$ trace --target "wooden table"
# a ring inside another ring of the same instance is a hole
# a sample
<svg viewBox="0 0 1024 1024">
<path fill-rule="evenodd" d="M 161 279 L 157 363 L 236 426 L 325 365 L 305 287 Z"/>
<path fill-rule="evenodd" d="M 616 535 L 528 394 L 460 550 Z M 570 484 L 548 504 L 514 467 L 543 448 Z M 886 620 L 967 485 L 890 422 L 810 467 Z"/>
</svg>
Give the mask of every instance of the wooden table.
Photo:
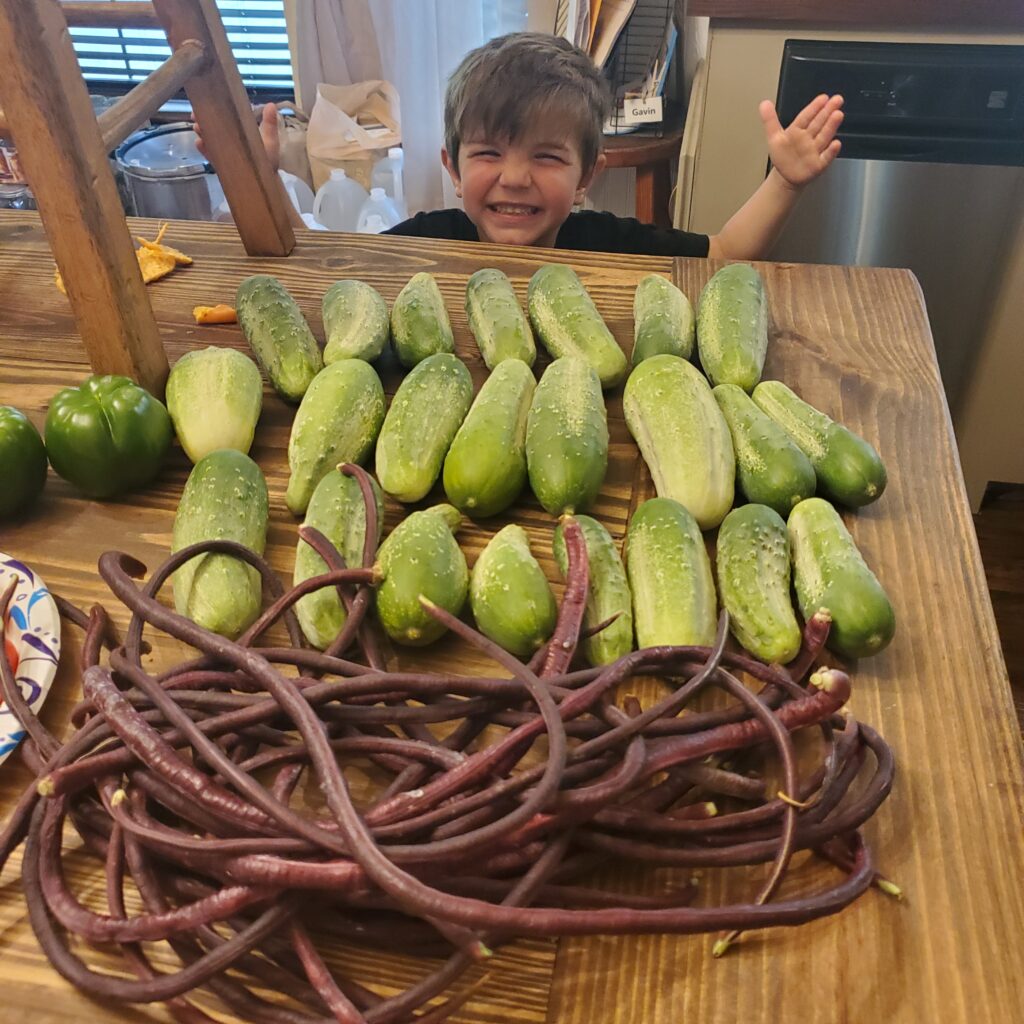
<svg viewBox="0 0 1024 1024">
<path fill-rule="evenodd" d="M 919 289 L 904 271 L 763 264 L 774 324 L 767 373 L 787 382 L 876 444 L 890 467 L 890 485 L 881 501 L 847 518 L 855 539 L 891 594 L 899 622 L 897 638 L 884 654 L 855 666 L 852 709 L 886 736 L 899 760 L 895 791 L 865 830 L 883 870 L 908 893 L 901 905 L 872 890 L 841 915 L 793 929 L 748 934 L 723 960 L 711 959 L 709 936 L 612 937 L 514 944 L 494 959 L 489 980 L 455 1020 L 565 1024 L 848 1022 L 855 1024 L 1002 1024 L 1021 1019 L 1020 949 L 1024 947 L 1024 808 L 1020 741 Z M 502 266 L 523 293 L 532 270 L 550 254 L 479 245 L 302 233 L 293 257 L 279 261 L 247 259 L 231 227 L 175 222 L 166 239 L 196 257 L 196 263 L 149 288 L 172 362 L 197 344 L 241 344 L 235 327 L 195 328 L 191 306 L 230 299 L 241 276 L 271 270 L 286 283 L 320 333 L 319 300 L 328 282 L 352 274 L 372 282 L 390 302 L 415 270 L 436 272 L 452 318 L 459 350 L 479 384 L 484 372 L 462 314 L 465 279 L 482 265 Z M 110 598 L 94 573 L 98 554 L 116 545 L 154 566 L 168 551 L 173 511 L 189 466 L 178 451 L 154 488 L 106 504 L 86 501 L 53 475 L 31 519 L 0 529 L 1 546 L 34 566 L 54 588 L 81 605 Z M 52 263 L 39 224 L 31 214 L 0 213 L 0 402 L 21 406 L 40 425 L 53 391 L 88 374 L 64 299 L 52 285 Z M 98 1008 L 60 979 L 43 961 L 26 919 L 15 860 L 0 878 L 0 995 L 9 1024 L 169 1021 L 162 1008 Z M 632 288 L 644 272 L 663 271 L 695 298 L 715 263 L 563 253 L 576 266 L 617 338 L 630 344 Z M 267 473 L 273 507 L 268 556 L 281 573 L 290 573 L 296 523 L 283 507 L 285 449 L 290 411 L 268 392 L 253 455 Z M 619 394 L 610 398 L 611 472 L 596 513 L 619 538 L 632 505 L 651 494 L 649 480 L 623 427 Z M 58 729 L 79 689 L 75 674 L 80 635 L 65 628 L 65 659 L 43 718 Z M 549 518 L 525 498 L 516 511 L 552 579 Z M 8 807 L 30 775 L 14 760 L 0 768 L 0 806 Z M 501 520 L 459 534 L 470 562 Z M 754 869 L 729 882 L 731 895 L 753 892 L 764 873 Z M 793 872 L 796 885 L 831 869 L 799 858 Z M 389 961 L 376 969 L 384 982 L 410 977 L 407 966 Z M 102 890 L 96 870 L 84 875 L 72 863 L 71 882 Z M 702 901 L 721 898 L 723 881 L 708 874 Z M 430 657 L 452 658 L 455 647 L 443 641 Z"/>
</svg>

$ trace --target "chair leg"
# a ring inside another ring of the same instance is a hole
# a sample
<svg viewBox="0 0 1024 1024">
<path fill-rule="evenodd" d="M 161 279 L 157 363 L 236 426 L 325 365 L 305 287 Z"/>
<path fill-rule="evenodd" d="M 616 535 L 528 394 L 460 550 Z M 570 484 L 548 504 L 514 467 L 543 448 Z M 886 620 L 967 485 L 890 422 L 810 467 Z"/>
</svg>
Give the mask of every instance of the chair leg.
<svg viewBox="0 0 1024 1024">
<path fill-rule="evenodd" d="M 217 128 L 204 133 L 204 143 L 212 163 L 215 167 L 242 241 L 249 255 L 286 256 L 294 247 L 295 239 L 285 204 L 287 200 L 275 170 L 266 156 L 252 110 L 214 0 L 153 0 L 153 6 L 166 32 L 171 48 L 176 49 L 187 39 L 199 40 L 211 57 L 205 68 L 186 82 L 185 89 L 199 123 Z"/>
<path fill-rule="evenodd" d="M 62 273 L 75 319 L 94 371 L 128 375 L 160 396 L 168 373 L 168 363 L 141 276 L 127 224 L 93 110 L 58 0 L 0 0 L 0 97 L 56 261 Z"/>
</svg>

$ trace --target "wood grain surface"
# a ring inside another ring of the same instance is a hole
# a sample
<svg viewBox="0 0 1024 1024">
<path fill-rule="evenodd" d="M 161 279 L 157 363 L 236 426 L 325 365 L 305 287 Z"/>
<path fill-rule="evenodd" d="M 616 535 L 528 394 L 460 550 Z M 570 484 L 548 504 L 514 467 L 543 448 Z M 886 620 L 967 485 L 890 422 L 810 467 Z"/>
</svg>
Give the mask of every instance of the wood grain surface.
<svg viewBox="0 0 1024 1024">
<path fill-rule="evenodd" d="M 1017 951 L 1024 941 L 1021 747 L 920 293 L 908 271 L 762 264 L 774 322 L 766 376 L 777 377 L 875 443 L 889 466 L 890 485 L 880 502 L 844 518 L 891 596 L 898 618 L 897 638 L 885 653 L 853 666 L 853 713 L 881 731 L 897 753 L 898 773 L 893 794 L 866 829 L 881 868 L 908 893 L 901 904 L 872 891 L 838 916 L 795 928 L 746 934 L 724 959 L 711 959 L 709 936 L 604 937 L 513 944 L 494 958 L 486 981 L 455 1020 L 562 1024 L 678 1022 L 885 1022 L 1006 1024 L 1021 1017 Z M 174 222 L 165 239 L 195 257 L 195 263 L 148 287 L 170 360 L 206 343 L 245 347 L 236 326 L 195 327 L 191 306 L 232 300 L 237 283 L 250 273 L 273 272 L 290 288 L 321 339 L 320 298 L 329 282 L 352 275 L 368 280 L 391 302 L 413 272 L 435 272 L 451 315 L 458 351 L 479 385 L 486 374 L 463 315 L 465 280 L 480 266 L 498 266 L 511 277 L 522 299 L 531 273 L 548 258 L 572 262 L 622 345 L 631 345 L 633 287 L 646 272 L 669 273 L 695 299 L 715 262 L 527 251 L 491 246 L 301 232 L 288 260 L 248 259 L 230 226 Z M 176 501 L 190 467 L 177 448 L 160 478 L 148 492 L 105 503 L 86 501 L 53 475 L 30 519 L 0 528 L 0 548 L 27 560 L 53 588 L 78 604 L 112 601 L 94 572 L 99 553 L 118 546 L 153 566 L 166 556 Z M 52 263 L 38 219 L 0 212 L 0 403 L 18 405 L 41 427 L 53 391 L 89 374 L 65 298 L 52 287 Z M 0 877 L 0 975 L 7 1022 L 169 1021 L 163 1008 L 99 1008 L 64 982 L 44 963 L 27 922 L 15 860 Z M 267 474 L 272 510 L 267 554 L 277 571 L 290 576 L 297 525 L 283 504 L 290 410 L 268 389 L 252 455 Z M 608 481 L 595 513 L 619 540 L 633 505 L 651 495 L 650 482 L 622 422 L 620 391 L 609 396 L 611 457 Z M 43 718 L 58 730 L 79 691 L 76 669 L 80 635 L 68 626 L 61 670 Z M 414 963 L 331 945 L 331 957 L 363 965 L 383 991 L 418 976 Z M 765 875 L 763 867 L 702 876 L 700 904 L 752 894 Z M 553 582 L 550 518 L 526 496 L 512 510 Z M 15 757 L 0 769 L 0 815 L 30 777 Z M 798 856 L 786 892 L 803 891 L 835 871 Z M 417 663 L 474 665 L 463 647 L 445 641 L 417 656 Z M 467 524 L 458 536 L 470 562 L 507 516 L 479 526 Z M 83 860 L 68 869 L 76 889 L 102 899 L 101 873 Z M 607 883 L 632 890 L 654 886 L 656 877 L 609 871 Z M 399 378 L 393 371 L 383 378 L 390 394 Z M 132 233 L 152 232 L 152 222 L 137 222 Z M 401 514 L 389 504 L 387 527 Z"/>
</svg>

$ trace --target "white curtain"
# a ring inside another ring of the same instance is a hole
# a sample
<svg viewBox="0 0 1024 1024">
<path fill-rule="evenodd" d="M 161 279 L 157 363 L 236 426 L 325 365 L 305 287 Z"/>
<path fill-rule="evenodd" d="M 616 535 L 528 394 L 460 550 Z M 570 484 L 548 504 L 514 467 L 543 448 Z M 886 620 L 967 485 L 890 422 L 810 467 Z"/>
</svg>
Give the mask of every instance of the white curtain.
<svg viewBox="0 0 1024 1024">
<path fill-rule="evenodd" d="M 311 105 L 317 83 L 343 84 L 382 77 L 395 85 L 400 96 L 404 159 L 404 190 L 410 213 L 458 205 L 451 184 L 439 161 L 443 140 L 443 98 L 446 81 L 466 52 L 498 34 L 526 29 L 528 0 L 292 0 L 293 44 L 296 77 L 305 105 Z"/>
<path fill-rule="evenodd" d="M 316 96 L 316 86 L 321 83 L 344 85 L 383 77 L 371 10 L 381 0 L 286 0 L 285 10 L 289 25 L 297 102 L 309 114 Z"/>
</svg>

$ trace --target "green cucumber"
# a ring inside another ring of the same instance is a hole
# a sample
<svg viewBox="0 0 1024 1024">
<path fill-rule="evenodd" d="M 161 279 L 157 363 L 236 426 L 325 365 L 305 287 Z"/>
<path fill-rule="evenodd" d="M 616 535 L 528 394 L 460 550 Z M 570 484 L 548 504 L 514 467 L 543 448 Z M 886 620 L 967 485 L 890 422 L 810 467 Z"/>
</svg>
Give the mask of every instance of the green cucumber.
<svg viewBox="0 0 1024 1024">
<path fill-rule="evenodd" d="M 720 384 L 712 392 L 728 424 L 735 453 L 738 483 L 741 491 L 750 502 L 769 506 L 781 516 L 786 516 L 796 503 L 816 493 L 816 475 L 810 460 L 779 425 L 760 409 L 743 389 L 734 384 Z"/>
<path fill-rule="evenodd" d="M 692 364 L 676 355 L 657 355 L 643 361 L 632 372 L 624 389 L 623 410 L 627 425 L 638 445 L 651 474 L 658 495 L 680 502 L 705 530 L 718 525 L 733 505 L 735 478 L 735 458 L 729 429 L 704 377 Z"/>
<path fill-rule="evenodd" d="M 525 448 L 527 420 L 536 385 L 530 366 L 517 359 L 507 359 L 498 364 L 480 389 L 445 458 L 443 470 L 444 488 L 449 501 L 464 513 L 474 518 L 482 518 L 499 514 L 516 500 L 527 478 L 527 466 Z"/>
<path fill-rule="evenodd" d="M 789 515 L 788 528 L 792 553 L 794 583 L 801 612 L 806 620 L 821 609 L 827 609 L 833 621 L 826 646 L 845 658 L 858 658 L 876 654 L 887 646 L 895 632 L 895 615 L 889 600 L 877 578 L 868 567 L 838 513 L 830 503 L 820 498 L 810 498 L 798 504 Z"/>
<path fill-rule="evenodd" d="M 486 366 L 493 371 L 502 360 L 516 359 L 533 366 L 536 356 L 536 349 L 532 331 L 508 277 L 498 269 L 484 268 L 474 273 L 467 282 L 465 307 L 470 329 L 476 340 Z"/>
<path fill-rule="evenodd" d="M 532 490 L 543 507 L 554 516 L 582 511 L 593 505 L 607 471 L 608 449 L 607 416 L 597 372 L 587 363 L 577 358 L 559 358 L 550 364 L 536 388 L 527 423 L 526 446 L 528 474 Z"/>
<path fill-rule="evenodd" d="M 673 499 L 658 497 L 644 502 L 637 508 L 628 526 L 626 542 L 626 564 L 633 605 L 633 615 L 638 648 L 662 645 L 712 645 L 716 634 L 717 601 L 709 558 L 699 526 L 688 510 Z"/>
<path fill-rule="evenodd" d="M 790 549 L 786 524 L 776 511 L 764 504 L 748 504 L 730 512 L 720 526 L 717 538 L 717 561 L 718 591 L 723 605 L 729 613 L 732 633 L 746 650 L 764 662 L 784 664 L 792 660 L 800 650 L 802 637 L 790 596 Z"/>
<path fill-rule="evenodd" d="M 562 264 L 546 264 L 533 274 L 528 287 L 528 307 L 530 320 L 537 335 L 554 359 L 573 356 L 587 362 L 596 370 L 603 388 L 612 388 L 625 377 L 628 365 L 624 352 L 608 328 L 589 294 L 572 268 Z"/>
<path fill-rule="evenodd" d="M 543 571 L 531 552 L 526 531 L 516 524 L 509 524 L 492 537 L 477 559 L 470 577 L 470 603 L 477 626 L 481 632 L 507 651 L 520 657 L 529 657 L 550 637 L 555 627 L 558 610 L 554 595 Z"/>
<path fill-rule="evenodd" d="M 376 453 L 377 476 L 385 492 L 404 503 L 418 501 L 428 493 L 436 481 L 449 448 L 471 405 L 473 394 L 472 380 L 466 367 L 454 354 L 436 353 L 417 364 L 399 386 L 379 434 Z"/>
<path fill-rule="evenodd" d="M 653 274 L 645 277 L 638 283 L 634 296 L 634 345 L 632 355 L 633 366 L 654 355 L 670 354 L 689 360 L 693 351 L 695 335 L 695 321 L 694 312 L 688 297 L 677 287 L 661 275 Z"/>
<path fill-rule="evenodd" d="M 254 275 L 243 280 L 237 290 L 236 303 L 238 319 L 242 332 L 273 387 L 284 400 L 295 403 L 300 401 L 312 380 L 324 365 L 318 345 L 298 305 L 279 280 L 269 275 Z"/>
<path fill-rule="evenodd" d="M 172 554 L 196 542 L 216 539 L 237 541 L 261 556 L 264 552 L 268 525 L 268 495 L 265 480 L 258 466 L 245 454 L 229 448 L 208 453 L 192 468 L 179 502 L 173 526 Z M 232 555 L 210 552 L 192 558 L 173 573 L 173 588 L 176 611 L 206 629 L 232 639 L 241 634 L 258 617 L 261 606 L 261 577 L 256 569 Z"/>
<path fill-rule="evenodd" d="M 780 381 L 764 381 L 755 389 L 752 397 L 755 403 L 783 428 L 808 457 L 815 470 L 820 491 L 828 498 L 849 507 L 860 507 L 878 499 L 884 491 L 887 481 L 886 469 L 877 451 L 865 440 L 798 397 L 793 391 Z"/>
<path fill-rule="evenodd" d="M 316 528 L 334 545 L 350 567 L 362 566 L 366 526 L 366 508 L 358 480 L 335 469 L 321 479 L 309 501 L 303 525 Z M 326 649 L 344 626 L 346 613 L 335 587 L 324 587 L 299 599 L 294 608 L 302 631 L 308 641 L 320 650 Z M 326 572 L 327 565 L 308 543 L 300 539 L 297 544 L 293 576 L 293 586 Z M 379 543 L 383 518 L 382 498 L 379 486 L 371 479 L 376 502 L 377 520 L 375 546 Z"/>
<path fill-rule="evenodd" d="M 373 367 L 360 359 L 345 359 L 330 364 L 316 376 L 304 396 L 293 421 L 288 447 L 290 474 L 286 494 L 286 504 L 293 515 L 304 513 L 317 484 L 340 463 L 362 463 L 372 450 L 385 416 L 385 399 L 382 385 Z"/>
<path fill-rule="evenodd" d="M 377 567 L 381 580 L 376 599 L 378 617 L 389 637 L 399 643 L 410 646 L 423 646 L 439 638 L 446 630 L 423 607 L 419 599 L 421 595 L 454 615 L 459 615 L 466 600 L 469 576 L 465 558 L 453 535 L 462 517 L 454 507 L 442 504 L 411 514 L 399 524 L 385 540 L 378 551 Z"/>
<path fill-rule="evenodd" d="M 396 298 L 391 311 L 391 334 L 396 355 L 404 367 L 411 368 L 433 354 L 454 352 L 454 339 L 447 311 L 438 285 L 431 273 L 419 272 L 412 277 Z"/>
<path fill-rule="evenodd" d="M 760 380 L 766 355 L 768 339 L 768 310 L 763 281 L 757 270 L 749 264 L 738 263 L 726 266 L 713 275 L 702 291 L 698 304 L 696 331 L 698 349 L 702 367 L 713 384 L 732 383 L 750 392 Z"/>
<path fill-rule="evenodd" d="M 323 355 L 324 363 L 329 364 L 341 359 L 350 358 L 374 361 L 382 354 L 390 336 L 389 312 L 386 302 L 374 288 L 359 279 L 340 280 L 329 287 L 323 297 L 322 310 L 326 343 Z"/>
<path fill-rule="evenodd" d="M 263 385 L 259 370 L 253 361 L 236 349 L 211 346 L 204 349 L 190 351 L 180 358 L 171 369 L 166 386 L 166 405 L 181 446 L 193 464 L 212 451 L 228 447 L 248 454 L 262 406 Z"/>
<path fill-rule="evenodd" d="M 633 620 L 631 596 L 625 570 L 614 541 L 602 524 L 588 516 L 578 514 L 575 518 L 582 531 L 587 548 L 589 571 L 589 587 L 583 621 L 584 629 L 589 630 L 617 615 L 614 621 L 599 632 L 583 641 L 582 648 L 587 661 L 594 666 L 610 664 L 633 649 Z M 561 523 L 554 532 L 553 552 L 563 580 L 568 572 L 568 559 Z"/>
</svg>

